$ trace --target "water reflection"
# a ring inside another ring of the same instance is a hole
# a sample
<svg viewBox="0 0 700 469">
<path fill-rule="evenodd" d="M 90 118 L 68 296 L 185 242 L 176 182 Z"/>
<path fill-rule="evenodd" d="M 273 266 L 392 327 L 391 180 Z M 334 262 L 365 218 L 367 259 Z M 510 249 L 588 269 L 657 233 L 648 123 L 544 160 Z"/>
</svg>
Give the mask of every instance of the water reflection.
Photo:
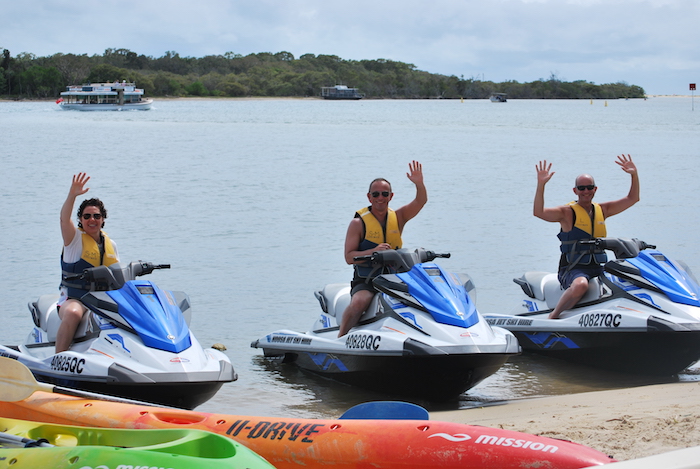
<svg viewBox="0 0 700 469">
<path fill-rule="evenodd" d="M 531 354 L 524 354 L 510 359 L 499 371 L 453 401 L 434 402 L 402 396 L 377 393 L 331 380 L 301 369 L 291 364 L 285 364 L 259 356 L 253 359 L 253 367 L 269 375 L 277 385 L 306 393 L 308 399 L 298 400 L 288 406 L 289 413 L 320 418 L 336 418 L 349 408 L 363 402 L 381 400 L 400 400 L 420 405 L 431 411 L 454 410 L 500 404 L 511 400 L 634 387 L 648 385 L 700 380 L 700 367 L 694 366 L 677 376 L 660 377 L 618 373 Z"/>
<path fill-rule="evenodd" d="M 619 373 L 532 354 L 524 354 L 513 358 L 494 375 L 461 397 L 459 408 L 467 408 L 507 400 L 596 391 L 674 382 L 680 381 L 678 376 L 658 377 Z"/>
<path fill-rule="evenodd" d="M 279 387 L 287 387 L 308 392 L 308 399 L 296 402 L 287 406 L 288 413 L 295 415 L 314 416 L 318 418 L 336 418 L 352 406 L 363 402 L 383 400 L 408 400 L 400 397 L 375 392 L 338 382 L 301 369 L 293 364 L 283 363 L 256 355 L 253 359 L 254 368 L 266 372 Z M 415 401 L 410 402 L 420 403 Z"/>
</svg>

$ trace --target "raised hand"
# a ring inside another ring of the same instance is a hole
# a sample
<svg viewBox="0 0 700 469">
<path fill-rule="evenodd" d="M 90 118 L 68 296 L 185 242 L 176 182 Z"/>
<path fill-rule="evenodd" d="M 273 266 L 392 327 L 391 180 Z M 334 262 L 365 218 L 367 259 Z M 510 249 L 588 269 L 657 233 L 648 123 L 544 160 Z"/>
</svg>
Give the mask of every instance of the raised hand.
<svg viewBox="0 0 700 469">
<path fill-rule="evenodd" d="M 617 157 L 618 161 L 615 162 L 622 168 L 622 170 L 629 174 L 636 174 L 637 170 L 636 166 L 632 160 L 631 156 L 622 154 Z"/>
<path fill-rule="evenodd" d="M 89 191 L 89 188 L 83 186 L 91 179 L 86 173 L 81 172 L 73 176 L 72 181 L 71 187 L 68 194 L 74 198 L 85 193 Z"/>
<path fill-rule="evenodd" d="M 406 175 L 414 184 L 418 185 L 419 183 L 423 183 L 422 165 L 418 162 L 414 160 L 409 164 L 409 168 L 410 172 Z"/>
<path fill-rule="evenodd" d="M 544 160 L 539 162 L 536 166 L 538 184 L 542 184 L 543 185 L 547 183 L 551 179 L 555 172 L 550 172 L 552 165 L 551 163 L 548 164 L 546 160 Z"/>
</svg>

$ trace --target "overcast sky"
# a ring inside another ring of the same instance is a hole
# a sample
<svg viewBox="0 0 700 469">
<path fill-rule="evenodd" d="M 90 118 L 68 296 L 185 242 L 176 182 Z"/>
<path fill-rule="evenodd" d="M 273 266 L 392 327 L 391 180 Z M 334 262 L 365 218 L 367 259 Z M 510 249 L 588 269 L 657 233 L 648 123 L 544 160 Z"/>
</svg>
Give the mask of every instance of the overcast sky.
<svg viewBox="0 0 700 469">
<path fill-rule="evenodd" d="M 346 2 L 327 0 L 143 0 L 139 1 L 29 0 L 0 0 L 0 48 L 8 49 L 13 57 L 25 51 L 42 57 L 58 53 L 103 54 L 106 48 L 125 49 L 156 58 L 171 50 L 187 58 L 231 52 L 242 54 L 288 51 L 297 57 L 307 53 L 336 55 L 346 60 L 383 59 L 412 63 L 418 70 L 498 82 L 509 80 L 528 82 L 554 75 L 564 81 L 584 80 L 598 84 L 622 82 L 642 86 L 648 94 L 689 94 L 689 83 L 700 82 L 700 0 L 357 0 Z"/>
</svg>

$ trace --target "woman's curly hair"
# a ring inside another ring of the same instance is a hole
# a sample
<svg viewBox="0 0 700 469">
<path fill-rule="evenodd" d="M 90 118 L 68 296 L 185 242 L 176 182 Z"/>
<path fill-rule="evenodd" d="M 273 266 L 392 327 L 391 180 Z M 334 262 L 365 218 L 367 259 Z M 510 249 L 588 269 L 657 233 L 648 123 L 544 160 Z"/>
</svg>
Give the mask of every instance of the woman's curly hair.
<svg viewBox="0 0 700 469">
<path fill-rule="evenodd" d="M 77 212 L 78 222 L 78 227 L 82 229 L 82 217 L 84 209 L 89 206 L 93 206 L 97 207 L 102 215 L 102 226 L 103 228 L 105 223 L 104 221 L 107 217 L 107 211 L 103 203 L 100 199 L 96 198 L 90 198 L 92 199 L 87 199 L 82 202 Z"/>
</svg>

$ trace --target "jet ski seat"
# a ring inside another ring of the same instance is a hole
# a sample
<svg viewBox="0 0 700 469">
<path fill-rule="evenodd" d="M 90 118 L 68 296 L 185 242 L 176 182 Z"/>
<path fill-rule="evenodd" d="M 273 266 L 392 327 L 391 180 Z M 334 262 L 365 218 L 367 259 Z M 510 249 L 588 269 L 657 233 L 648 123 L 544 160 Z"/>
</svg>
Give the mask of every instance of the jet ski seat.
<svg viewBox="0 0 700 469">
<path fill-rule="evenodd" d="M 331 316 L 335 317 L 336 325 L 340 325 L 344 311 L 350 303 L 351 299 L 350 293 L 351 289 L 349 283 L 338 283 L 326 285 L 322 290 L 316 292 L 315 295 L 321 305 L 322 310 Z M 378 296 L 376 294 L 370 305 L 359 320 L 364 320 L 376 315 Z"/>
<path fill-rule="evenodd" d="M 560 284 L 556 274 L 552 273 L 537 271 L 528 272 L 519 279 L 515 279 L 516 283 L 520 284 L 524 292 L 532 298 L 542 301 L 546 301 L 547 307 L 551 309 L 555 308 L 564 291 Z M 578 303 L 578 304 L 596 300 L 602 295 L 602 287 L 597 277 L 589 281 L 588 290 Z"/>
<path fill-rule="evenodd" d="M 60 326 L 61 322 L 56 306 L 59 296 L 58 294 L 41 295 L 37 301 L 29 303 L 29 308 L 35 325 L 46 332 L 48 342 L 55 342 L 57 330 Z M 92 323 L 91 319 L 92 313 L 88 312 L 83 317 L 75 333 L 74 338 L 80 338 L 85 336 L 92 331 Z"/>
<path fill-rule="evenodd" d="M 331 316 L 336 318 L 337 323 L 339 324 L 342 317 L 342 314 L 350 302 L 350 283 L 337 283 L 335 284 L 328 284 L 321 290 L 316 292 L 315 294 L 321 305 L 322 310 Z"/>
</svg>

